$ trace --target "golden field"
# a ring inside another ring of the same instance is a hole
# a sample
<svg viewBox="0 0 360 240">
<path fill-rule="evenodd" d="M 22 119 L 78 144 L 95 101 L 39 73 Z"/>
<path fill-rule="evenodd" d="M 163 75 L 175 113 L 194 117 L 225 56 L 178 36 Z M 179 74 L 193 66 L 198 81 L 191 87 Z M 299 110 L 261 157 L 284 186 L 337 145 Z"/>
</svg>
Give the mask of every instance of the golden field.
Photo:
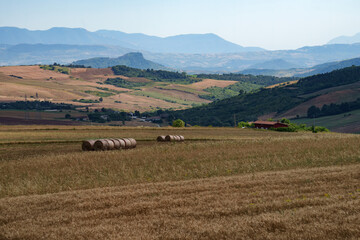
<svg viewBox="0 0 360 240">
<path fill-rule="evenodd" d="M 283 133 L 270 131 L 227 128 L 132 128 L 89 126 L 0 126 L 0 239 L 181 239 L 358 239 L 360 235 L 360 135 L 330 133 L 322 134 L 304 133 Z M 81 139 L 110 138 L 133 137 L 139 142 L 137 148 L 125 151 L 81 152 Z M 186 140 L 182 143 L 156 143 L 156 136 L 165 134 L 184 135 Z"/>
</svg>

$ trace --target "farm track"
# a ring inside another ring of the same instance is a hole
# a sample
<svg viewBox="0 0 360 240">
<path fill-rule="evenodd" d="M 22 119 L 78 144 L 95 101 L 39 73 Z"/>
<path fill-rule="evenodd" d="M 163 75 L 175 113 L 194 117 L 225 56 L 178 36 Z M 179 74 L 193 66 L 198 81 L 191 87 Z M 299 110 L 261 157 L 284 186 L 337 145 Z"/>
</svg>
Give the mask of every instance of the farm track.
<svg viewBox="0 0 360 240">
<path fill-rule="evenodd" d="M 360 235 L 360 164 L 344 166 L 257 173 L 238 176 L 220 177 L 196 180 L 131 185 L 122 187 L 100 188 L 88 190 L 70 191 L 52 194 L 25 196 L 0 199 L 0 239 L 165 239 L 313 239 L 358 239 Z"/>
</svg>

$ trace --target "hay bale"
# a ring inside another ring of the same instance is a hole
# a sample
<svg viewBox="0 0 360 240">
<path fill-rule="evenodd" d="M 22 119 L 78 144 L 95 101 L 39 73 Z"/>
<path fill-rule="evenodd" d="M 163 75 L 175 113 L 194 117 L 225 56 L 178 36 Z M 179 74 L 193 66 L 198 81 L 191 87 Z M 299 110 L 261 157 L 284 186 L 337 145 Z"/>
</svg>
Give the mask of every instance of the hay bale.
<svg viewBox="0 0 360 240">
<path fill-rule="evenodd" d="M 156 140 L 160 142 L 162 142 L 166 141 L 165 136 L 158 136 Z"/>
<path fill-rule="evenodd" d="M 125 143 L 124 149 L 128 149 L 132 148 L 132 143 L 129 139 L 125 138 L 122 138 L 122 139 Z"/>
<path fill-rule="evenodd" d="M 107 140 L 105 139 L 99 139 L 95 141 L 94 146 L 94 150 L 99 151 L 104 151 L 108 150 L 109 144 Z"/>
<path fill-rule="evenodd" d="M 184 136 L 180 135 L 179 134 L 180 140 L 180 141 L 184 141 L 185 140 Z"/>
<path fill-rule="evenodd" d="M 82 143 L 82 150 L 85 151 L 94 151 L 94 146 L 95 140 L 84 140 Z"/>
<path fill-rule="evenodd" d="M 166 141 L 170 141 L 170 142 L 175 140 L 174 136 L 172 135 L 167 135 L 165 138 Z"/>
<path fill-rule="evenodd" d="M 108 146 L 107 150 L 114 150 L 115 149 L 115 145 L 113 141 L 109 139 L 106 139 L 104 140 L 108 142 Z"/>
<path fill-rule="evenodd" d="M 126 149 L 126 144 L 124 140 L 122 139 L 115 139 L 118 140 L 120 143 L 120 149 Z"/>
<path fill-rule="evenodd" d="M 174 141 L 180 141 L 180 137 L 178 135 L 174 135 Z"/>
<path fill-rule="evenodd" d="M 136 148 L 137 143 L 135 139 L 131 138 L 128 138 L 128 139 L 131 143 L 131 148 Z"/>
<path fill-rule="evenodd" d="M 121 144 L 119 140 L 117 139 L 108 139 L 111 140 L 114 144 L 114 148 L 117 149 L 117 150 L 121 148 Z"/>
</svg>

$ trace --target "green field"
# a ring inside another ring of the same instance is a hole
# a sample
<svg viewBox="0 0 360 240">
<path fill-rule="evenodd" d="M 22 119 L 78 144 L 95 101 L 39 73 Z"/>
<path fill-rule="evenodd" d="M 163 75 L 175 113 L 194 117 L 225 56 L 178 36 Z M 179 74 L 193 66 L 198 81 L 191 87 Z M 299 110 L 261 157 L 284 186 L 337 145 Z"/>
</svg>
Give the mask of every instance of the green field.
<svg viewBox="0 0 360 240">
<path fill-rule="evenodd" d="M 312 126 L 315 121 L 315 125 L 319 126 L 323 126 L 331 130 L 331 131 L 342 132 L 360 133 L 360 125 L 359 127 L 360 119 L 360 110 L 356 110 L 347 113 L 343 113 L 341 114 L 322 117 L 317 118 L 313 119 L 306 118 L 296 119 L 292 119 L 291 122 L 293 122 L 297 124 L 307 124 L 307 126 Z"/>
</svg>

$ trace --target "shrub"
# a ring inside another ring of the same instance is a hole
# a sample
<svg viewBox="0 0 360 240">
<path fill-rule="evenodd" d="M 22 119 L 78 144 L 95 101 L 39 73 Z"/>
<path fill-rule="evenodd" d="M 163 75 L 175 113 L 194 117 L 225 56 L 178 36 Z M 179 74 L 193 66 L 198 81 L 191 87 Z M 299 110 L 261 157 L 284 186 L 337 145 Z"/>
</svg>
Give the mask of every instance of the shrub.
<svg viewBox="0 0 360 240">
<path fill-rule="evenodd" d="M 173 121 L 172 124 L 173 127 L 185 127 L 185 122 L 184 121 L 180 119 L 177 119 Z"/>
</svg>

